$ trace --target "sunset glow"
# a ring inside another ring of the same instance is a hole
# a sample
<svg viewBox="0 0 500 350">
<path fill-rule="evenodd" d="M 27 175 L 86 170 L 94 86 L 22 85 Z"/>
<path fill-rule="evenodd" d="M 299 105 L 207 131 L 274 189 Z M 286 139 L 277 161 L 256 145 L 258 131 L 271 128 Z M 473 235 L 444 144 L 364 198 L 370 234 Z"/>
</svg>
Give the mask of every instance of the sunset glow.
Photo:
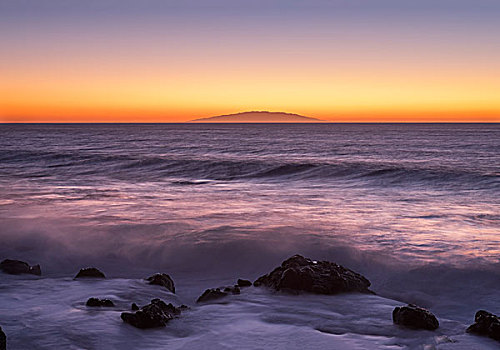
<svg viewBox="0 0 500 350">
<path fill-rule="evenodd" d="M 500 292 L 500 0 L 0 0 L 0 350 L 12 349 L 275 350 L 333 349 L 352 350 L 470 349 L 499 350 Z"/>
<path fill-rule="evenodd" d="M 0 1 L 0 39 L 2 43 L 0 63 L 0 120 L 6 122 L 180 122 L 202 117 L 251 110 L 266 110 L 296 113 L 327 120 L 344 122 L 371 121 L 477 121 L 494 122 L 500 120 L 500 48 L 498 39 L 500 6 L 494 2 L 480 3 L 460 1 L 433 9 L 429 0 L 413 7 L 401 5 L 385 10 L 381 7 L 346 5 L 343 1 L 321 2 L 305 10 L 299 3 L 282 8 L 283 2 L 275 1 L 246 5 L 223 1 L 213 2 L 211 6 L 191 0 L 180 5 L 172 1 L 120 2 L 70 2 L 73 6 L 63 6 L 61 0 L 41 3 L 34 1 L 14 2 Z"/>
</svg>

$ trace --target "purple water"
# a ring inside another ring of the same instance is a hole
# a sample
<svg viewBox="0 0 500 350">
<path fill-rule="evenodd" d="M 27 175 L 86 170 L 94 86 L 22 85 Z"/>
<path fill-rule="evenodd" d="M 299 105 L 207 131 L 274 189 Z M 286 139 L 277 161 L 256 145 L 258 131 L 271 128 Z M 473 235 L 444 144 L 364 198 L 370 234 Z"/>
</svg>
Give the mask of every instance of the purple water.
<svg viewBox="0 0 500 350">
<path fill-rule="evenodd" d="M 16 125 L 0 124 L 0 258 L 13 258 L 42 264 L 42 279 L 0 274 L 0 324 L 8 336 L 9 349 L 100 349 L 104 348 L 129 349 L 277 348 L 282 349 L 322 348 L 361 349 L 496 349 L 499 343 L 463 333 L 479 308 L 500 314 L 500 124 L 395 124 L 205 125 L 189 124 Z M 255 288 L 222 304 L 196 306 L 194 301 L 205 288 L 231 283 L 240 277 L 254 279 L 295 253 L 338 262 L 367 276 L 378 296 L 343 295 L 330 297 L 277 295 Z M 184 316 L 171 322 L 164 330 L 139 331 L 121 322 L 119 314 L 134 302 L 145 304 L 153 297 L 194 306 Z M 392 324 L 391 309 L 407 301 L 430 308 L 440 320 L 442 326 L 435 332 L 401 330 Z M 156 271 L 169 273 L 176 283 L 177 295 L 147 285 L 141 279 Z M 78 282 L 71 279 L 84 266 L 99 266 L 111 279 L 98 282 Z M 89 311 L 83 304 L 90 296 L 111 297 L 119 306 L 111 311 Z"/>
</svg>

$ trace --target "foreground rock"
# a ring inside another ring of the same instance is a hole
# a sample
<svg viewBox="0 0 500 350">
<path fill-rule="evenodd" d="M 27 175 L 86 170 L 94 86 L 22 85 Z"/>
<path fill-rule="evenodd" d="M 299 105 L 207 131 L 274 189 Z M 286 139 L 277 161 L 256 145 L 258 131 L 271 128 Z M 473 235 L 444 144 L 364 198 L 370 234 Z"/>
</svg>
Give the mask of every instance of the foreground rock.
<svg viewBox="0 0 500 350">
<path fill-rule="evenodd" d="M 481 335 L 488 336 L 496 340 L 500 341 L 500 318 L 497 316 L 484 310 L 479 310 L 475 316 L 475 323 L 467 328 L 467 332 L 476 334 Z"/>
<path fill-rule="evenodd" d="M 6 350 L 6 336 L 1 327 L 0 328 L 0 350 Z"/>
<path fill-rule="evenodd" d="M 92 267 L 90 268 L 82 268 L 75 277 L 75 279 L 78 278 L 105 278 L 105 276 L 106 275 L 96 268 Z"/>
<path fill-rule="evenodd" d="M 436 317 L 432 313 L 425 309 L 412 304 L 408 304 L 407 306 L 400 307 L 396 307 L 393 311 L 392 317 L 395 324 L 401 325 L 409 328 L 430 330 L 434 330 L 439 327 L 439 323 Z"/>
<path fill-rule="evenodd" d="M 252 285 L 252 282 L 248 280 L 242 279 L 238 279 L 237 282 L 237 286 L 242 287 L 248 287 Z"/>
<path fill-rule="evenodd" d="M 175 293 L 175 287 L 174 283 L 172 279 L 168 274 L 161 273 L 157 273 L 147 278 L 146 280 L 149 281 L 149 284 L 163 286 L 173 293 Z"/>
<path fill-rule="evenodd" d="M 223 287 L 222 291 L 221 288 L 214 288 L 205 290 L 203 294 L 197 299 L 197 303 L 202 302 L 206 302 L 222 298 L 227 296 L 231 294 L 235 295 L 240 294 L 240 290 L 238 286 L 234 286 L 230 287 Z"/>
<path fill-rule="evenodd" d="M 278 291 L 302 291 L 320 294 L 335 294 L 349 292 L 374 293 L 367 288 L 371 285 L 370 281 L 363 276 L 351 270 L 337 264 L 326 261 L 314 261 L 299 255 L 295 255 L 284 262 L 270 273 L 259 278 L 254 282 L 254 286 L 263 286 L 272 288 Z"/>
<path fill-rule="evenodd" d="M 159 299 L 153 299 L 150 303 L 134 313 L 125 312 L 120 315 L 123 321 L 130 324 L 135 327 L 143 329 L 150 328 L 164 327 L 167 323 L 169 321 L 179 315 L 184 306 L 178 308 L 174 307 L 171 303 L 167 305 L 166 303 Z"/>
<path fill-rule="evenodd" d="M 111 300 L 107 299 L 89 298 L 86 303 L 86 306 L 93 307 L 113 307 L 115 306 L 113 302 Z"/>
<path fill-rule="evenodd" d="M 5 259 L 0 264 L 0 268 L 4 273 L 16 275 L 19 274 L 31 274 L 39 276 L 41 275 L 41 270 L 40 265 L 31 266 L 27 263 L 22 261 L 17 260 Z"/>
</svg>

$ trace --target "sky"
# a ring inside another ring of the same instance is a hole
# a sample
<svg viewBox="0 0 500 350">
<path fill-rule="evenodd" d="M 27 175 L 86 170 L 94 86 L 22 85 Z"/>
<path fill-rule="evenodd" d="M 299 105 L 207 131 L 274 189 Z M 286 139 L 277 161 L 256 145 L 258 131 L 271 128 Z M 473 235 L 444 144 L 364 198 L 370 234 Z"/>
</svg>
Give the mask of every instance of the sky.
<svg viewBox="0 0 500 350">
<path fill-rule="evenodd" d="M 500 0 L 254 0 L 250 1 L 228 0 L 136 0 L 0 0 L 0 122 L 179 122 L 210 116 L 256 110 L 283 111 L 337 122 L 422 122 L 443 121 L 500 122 Z"/>
</svg>

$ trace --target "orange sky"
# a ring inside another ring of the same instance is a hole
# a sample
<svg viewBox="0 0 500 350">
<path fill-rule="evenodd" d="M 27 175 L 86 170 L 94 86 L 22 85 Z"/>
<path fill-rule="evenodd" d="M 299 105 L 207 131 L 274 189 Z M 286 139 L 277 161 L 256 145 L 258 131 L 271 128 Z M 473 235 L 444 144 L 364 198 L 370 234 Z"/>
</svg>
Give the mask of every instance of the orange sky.
<svg viewBox="0 0 500 350">
<path fill-rule="evenodd" d="M 0 24 L 1 53 L 0 58 L 0 122 L 180 122 L 202 117 L 253 110 L 283 111 L 338 122 L 444 121 L 500 122 L 500 48 L 496 34 L 499 25 L 487 18 L 468 18 L 467 11 L 450 18 L 425 12 L 419 17 L 398 18 L 379 13 L 370 18 L 356 13 L 349 18 L 311 16 L 304 18 L 300 11 L 289 13 L 285 16 L 268 18 L 258 12 L 250 16 L 232 12 L 231 17 L 183 10 L 174 17 L 164 14 L 111 13 L 105 20 L 93 22 L 97 12 L 60 13 L 52 8 L 40 15 L 13 7 Z"/>
</svg>

